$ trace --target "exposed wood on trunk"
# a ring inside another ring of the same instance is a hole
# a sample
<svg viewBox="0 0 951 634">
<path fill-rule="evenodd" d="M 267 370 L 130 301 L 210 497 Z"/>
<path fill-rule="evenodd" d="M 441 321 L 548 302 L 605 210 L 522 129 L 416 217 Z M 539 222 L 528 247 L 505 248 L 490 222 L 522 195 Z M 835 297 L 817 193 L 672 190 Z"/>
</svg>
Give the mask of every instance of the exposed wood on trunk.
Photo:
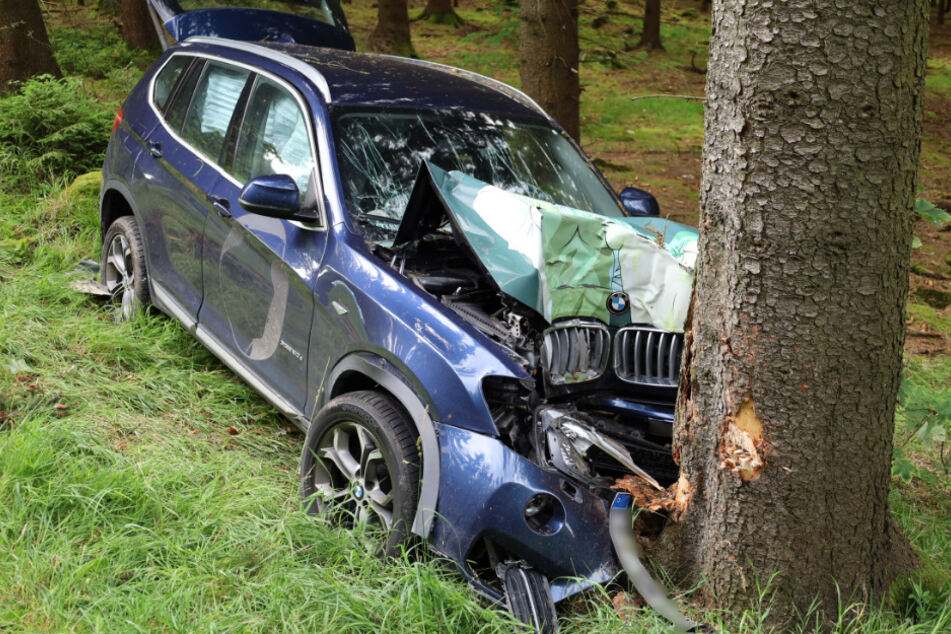
<svg viewBox="0 0 951 634">
<path fill-rule="evenodd" d="M 880 600 L 893 576 L 913 565 L 915 555 L 893 524 L 888 506 L 895 404 L 900 378 L 921 124 L 929 0 L 886 3 L 870 0 L 848 2 L 718 0 L 714 5 L 708 72 L 696 302 L 688 331 L 675 429 L 674 454 L 693 493 L 680 521 L 667 526 L 657 545 L 663 563 L 694 581 L 704 579 L 708 598 L 724 608 L 746 608 L 769 578 L 774 592 L 769 616 L 779 623 L 819 601 L 820 610 L 836 611 L 840 603 Z"/>
<path fill-rule="evenodd" d="M 370 48 L 375 52 L 397 55 L 407 57 L 416 57 L 410 38 L 410 24 L 407 5 L 407 0 L 378 0 L 378 22 L 369 39 Z"/>
<path fill-rule="evenodd" d="M 43 74 L 60 75 L 59 69 L 51 50 L 43 18 L 37 0 L 4 0 L 0 5 L 0 94 L 11 89 L 10 82 L 23 81 L 33 76 Z"/>
<path fill-rule="evenodd" d="M 144 49 L 159 47 L 159 41 L 149 11 L 146 0 L 121 0 L 121 13 L 122 35 L 124 40 L 130 47 Z"/>
<path fill-rule="evenodd" d="M 580 130 L 579 112 L 580 90 L 578 67 L 579 50 L 578 43 L 578 13 L 577 0 L 523 0 L 520 4 L 520 42 L 519 47 L 521 88 L 558 121 L 573 138 L 579 139 Z"/>
</svg>

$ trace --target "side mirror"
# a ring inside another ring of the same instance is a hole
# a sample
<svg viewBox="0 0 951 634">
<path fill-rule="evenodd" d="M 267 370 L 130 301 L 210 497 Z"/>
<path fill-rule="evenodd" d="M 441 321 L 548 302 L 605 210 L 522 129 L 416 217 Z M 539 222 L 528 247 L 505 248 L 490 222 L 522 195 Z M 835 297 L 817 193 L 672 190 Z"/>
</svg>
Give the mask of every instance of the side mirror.
<svg viewBox="0 0 951 634">
<path fill-rule="evenodd" d="M 659 205 L 655 197 L 647 191 L 633 187 L 626 187 L 619 193 L 619 198 L 624 207 L 630 214 L 638 216 L 659 216 L 660 212 Z"/>
<path fill-rule="evenodd" d="M 248 181 L 239 195 L 239 203 L 246 210 L 252 213 L 270 217 L 306 222 L 316 222 L 319 218 L 314 211 L 302 210 L 300 206 L 300 191 L 293 178 L 285 174 L 275 174 L 256 177 Z"/>
</svg>

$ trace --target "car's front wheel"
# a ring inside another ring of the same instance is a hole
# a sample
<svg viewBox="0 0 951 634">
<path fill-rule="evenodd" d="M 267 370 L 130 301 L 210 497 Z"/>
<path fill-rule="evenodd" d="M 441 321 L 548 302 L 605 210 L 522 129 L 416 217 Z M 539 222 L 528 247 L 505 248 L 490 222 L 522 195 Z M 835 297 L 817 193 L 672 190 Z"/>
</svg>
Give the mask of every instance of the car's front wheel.
<svg viewBox="0 0 951 634">
<path fill-rule="evenodd" d="M 147 281 L 145 255 L 143 241 L 134 217 L 130 216 L 122 216 L 115 220 L 106 233 L 103 242 L 100 271 L 102 284 L 108 291 L 117 307 L 117 321 L 128 321 L 149 302 L 149 293 Z"/>
<path fill-rule="evenodd" d="M 310 513 L 321 514 L 345 525 L 367 525 L 382 529 L 384 536 L 381 551 L 387 557 L 397 555 L 402 544 L 407 540 L 417 506 L 419 479 L 419 456 L 416 431 L 398 404 L 388 395 L 374 391 L 358 391 L 336 397 L 320 411 L 307 433 L 301 462 L 300 487 L 306 510 Z"/>
</svg>

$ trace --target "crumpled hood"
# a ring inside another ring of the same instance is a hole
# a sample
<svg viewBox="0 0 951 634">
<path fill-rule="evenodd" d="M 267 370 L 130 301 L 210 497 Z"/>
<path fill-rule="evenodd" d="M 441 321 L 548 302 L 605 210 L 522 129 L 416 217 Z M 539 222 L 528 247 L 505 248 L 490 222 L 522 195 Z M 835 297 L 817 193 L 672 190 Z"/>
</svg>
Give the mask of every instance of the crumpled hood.
<svg viewBox="0 0 951 634">
<path fill-rule="evenodd" d="M 394 243 L 402 245 L 436 229 L 447 216 L 458 242 L 472 252 L 501 291 L 537 311 L 550 323 L 560 318 L 591 317 L 609 324 L 647 323 L 666 331 L 683 332 L 692 290 L 697 238 L 696 229 L 654 218 L 611 218 L 511 193 L 457 171 L 448 172 L 427 162 L 422 166 Z M 616 294 L 620 291 L 628 295 L 627 307 Z"/>
</svg>

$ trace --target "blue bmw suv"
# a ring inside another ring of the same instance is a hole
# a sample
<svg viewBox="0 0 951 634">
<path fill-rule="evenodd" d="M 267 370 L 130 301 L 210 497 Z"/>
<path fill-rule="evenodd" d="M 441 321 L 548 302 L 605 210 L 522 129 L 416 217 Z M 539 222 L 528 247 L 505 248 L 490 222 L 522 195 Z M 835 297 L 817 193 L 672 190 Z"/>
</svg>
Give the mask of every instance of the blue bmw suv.
<svg viewBox="0 0 951 634">
<path fill-rule="evenodd" d="M 619 573 L 607 519 L 617 479 L 634 476 L 659 487 L 677 479 L 669 443 L 696 247 L 696 231 L 659 218 L 651 196 L 629 188 L 618 197 L 576 144 L 529 98 L 507 85 L 465 71 L 422 61 L 355 53 L 337 2 L 323 2 L 324 22 L 261 10 L 184 10 L 172 0 L 150 0 L 169 46 L 119 109 L 105 161 L 101 194 L 102 280 L 127 318 L 149 303 L 176 320 L 305 432 L 299 485 L 308 511 L 383 528 L 382 551 L 393 554 L 414 533 L 452 561 L 476 589 L 544 632 L 554 627 L 556 602 Z"/>
</svg>

